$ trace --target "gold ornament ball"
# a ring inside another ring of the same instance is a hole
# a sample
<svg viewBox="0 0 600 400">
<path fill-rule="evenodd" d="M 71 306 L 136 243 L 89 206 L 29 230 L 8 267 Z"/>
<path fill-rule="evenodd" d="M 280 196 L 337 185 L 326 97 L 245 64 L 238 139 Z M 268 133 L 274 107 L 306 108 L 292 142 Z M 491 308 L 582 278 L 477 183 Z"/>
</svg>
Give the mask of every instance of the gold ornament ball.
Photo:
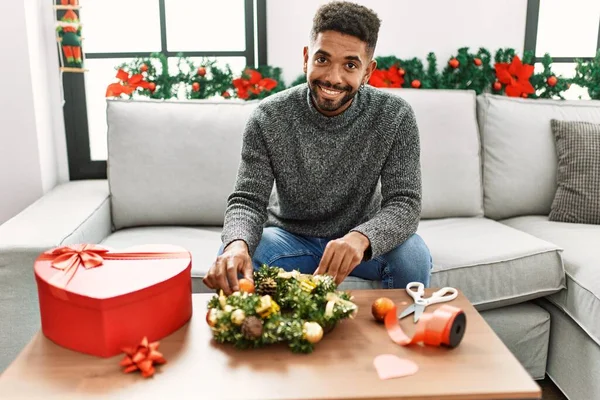
<svg viewBox="0 0 600 400">
<path fill-rule="evenodd" d="M 322 327 L 316 322 L 305 322 L 303 326 L 303 336 L 306 340 L 312 344 L 319 342 L 322 338 L 324 333 Z"/>
<path fill-rule="evenodd" d="M 212 308 L 213 309 L 209 309 L 206 316 L 206 320 L 207 324 L 211 327 L 213 327 L 216 325 L 217 321 L 217 317 L 218 317 L 216 309 Z"/>
<path fill-rule="evenodd" d="M 231 313 L 231 317 L 230 318 L 232 323 L 239 326 L 242 324 L 245 319 L 245 315 L 244 311 L 240 309 L 236 309 Z"/>
<path fill-rule="evenodd" d="M 391 299 L 385 297 L 381 297 L 376 300 L 372 305 L 372 314 L 375 319 L 380 322 L 383 322 L 387 313 L 392 310 L 395 305 Z"/>
</svg>

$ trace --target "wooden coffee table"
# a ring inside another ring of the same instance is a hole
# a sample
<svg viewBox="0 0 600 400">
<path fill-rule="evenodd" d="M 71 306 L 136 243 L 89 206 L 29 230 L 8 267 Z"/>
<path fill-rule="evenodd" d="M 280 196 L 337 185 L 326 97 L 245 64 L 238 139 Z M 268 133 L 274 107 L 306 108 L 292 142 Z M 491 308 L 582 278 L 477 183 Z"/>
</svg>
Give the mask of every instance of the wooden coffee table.
<svg viewBox="0 0 600 400">
<path fill-rule="evenodd" d="M 0 378 L 0 393 L 2 398 L 34 398 L 55 399 L 78 398 L 177 399 L 182 398 L 205 399 L 401 399 L 541 399 L 541 390 L 524 369 L 462 294 L 449 304 L 462 308 L 467 315 L 467 328 L 462 343 L 455 349 L 416 346 L 400 347 L 390 340 L 383 325 L 374 321 L 371 315 L 371 303 L 379 297 L 386 296 L 399 303 L 412 301 L 404 290 L 357 290 L 352 292 L 359 309 L 356 319 L 344 321 L 319 343 L 312 354 L 292 354 L 285 345 L 242 351 L 227 345 L 216 344 L 205 321 L 206 304 L 211 295 L 197 294 L 193 295 L 194 316 L 186 326 L 161 341 L 160 349 L 168 360 L 167 364 L 158 367 L 158 374 L 146 380 L 139 373 L 123 374 L 119 366 L 120 356 L 107 359 L 84 355 L 59 347 L 38 333 Z M 381 381 L 373 366 L 373 359 L 379 354 L 393 354 L 415 361 L 420 369 L 414 376 Z M 400 322 L 407 334 L 412 334 L 414 326 L 410 317 Z M 425 311 L 430 312 L 440 305 L 434 305 Z"/>
</svg>

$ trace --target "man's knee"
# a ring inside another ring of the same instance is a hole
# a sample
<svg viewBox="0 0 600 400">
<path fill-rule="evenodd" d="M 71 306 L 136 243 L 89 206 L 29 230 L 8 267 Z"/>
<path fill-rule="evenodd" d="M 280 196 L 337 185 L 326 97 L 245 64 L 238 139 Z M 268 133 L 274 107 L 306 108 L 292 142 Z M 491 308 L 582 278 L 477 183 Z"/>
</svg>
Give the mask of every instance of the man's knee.
<svg viewBox="0 0 600 400">
<path fill-rule="evenodd" d="M 432 267 L 432 258 L 428 246 L 418 234 L 414 234 L 404 242 L 388 253 L 387 262 L 388 260 L 388 268 L 401 270 L 403 275 L 409 275 L 411 280 L 423 282 L 428 285 Z"/>
</svg>

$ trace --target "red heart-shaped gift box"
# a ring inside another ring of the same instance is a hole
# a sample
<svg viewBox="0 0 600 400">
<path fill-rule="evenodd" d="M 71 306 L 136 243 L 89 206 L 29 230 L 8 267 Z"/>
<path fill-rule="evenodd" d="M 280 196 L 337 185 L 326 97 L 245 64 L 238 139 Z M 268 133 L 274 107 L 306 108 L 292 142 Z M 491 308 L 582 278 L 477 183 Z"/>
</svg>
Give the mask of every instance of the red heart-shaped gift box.
<svg viewBox="0 0 600 400">
<path fill-rule="evenodd" d="M 83 353 L 104 357 L 109 357 L 122 353 L 123 348 L 137 344 L 145 336 L 151 341 L 159 340 L 183 326 L 192 316 L 191 278 L 191 254 L 181 247 L 168 245 L 154 245 L 140 246 L 121 251 L 115 251 L 96 245 L 81 244 L 61 247 L 47 251 L 38 257 L 34 266 L 35 275 L 38 289 L 42 329 L 45 336 L 59 345 Z"/>
</svg>

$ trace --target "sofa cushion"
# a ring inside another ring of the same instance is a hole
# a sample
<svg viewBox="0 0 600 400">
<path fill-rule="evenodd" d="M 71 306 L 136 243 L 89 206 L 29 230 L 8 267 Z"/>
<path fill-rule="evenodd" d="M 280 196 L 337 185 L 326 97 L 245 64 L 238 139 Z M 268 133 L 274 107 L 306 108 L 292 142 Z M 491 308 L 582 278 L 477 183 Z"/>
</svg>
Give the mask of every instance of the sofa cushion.
<svg viewBox="0 0 600 400">
<path fill-rule="evenodd" d="M 454 218 L 428 221 L 421 221 L 418 232 L 430 248 L 434 265 L 431 281 L 431 287 L 453 286 L 460 289 L 479 310 L 491 309 L 522 302 L 556 292 L 563 288 L 565 277 L 559 248 L 555 245 L 526 233 L 486 218 Z"/>
<path fill-rule="evenodd" d="M 600 324 L 598 318 L 600 311 L 600 225 L 596 225 L 565 223 L 549 221 L 548 217 L 542 216 L 529 216 L 510 219 L 501 222 L 507 225 L 531 234 L 560 246 L 564 249 L 563 253 L 566 275 L 566 289 L 548 297 L 553 303 L 570 315 L 572 319 L 600 345 Z"/>
<path fill-rule="evenodd" d="M 214 292 L 202 283 L 202 279 L 205 275 L 214 261 L 221 245 L 220 235 L 222 227 L 190 227 L 158 226 L 156 227 L 137 227 L 120 230 L 115 232 L 102 241 L 102 245 L 116 249 L 123 249 L 131 246 L 147 244 L 171 244 L 181 246 L 190 251 L 192 255 L 192 281 L 194 292 L 199 293 L 205 293 Z M 370 289 L 381 288 L 381 282 L 364 280 L 356 277 L 348 277 L 340 286 L 340 290 L 361 289 Z"/>
<path fill-rule="evenodd" d="M 557 166 L 557 158 L 554 139 L 549 120 L 554 119 L 600 123 L 600 101 L 526 99 L 486 94 L 477 97 L 478 117 L 482 143 L 484 202 L 485 216 L 496 220 L 525 215 L 548 215 L 556 192 Z"/>
<path fill-rule="evenodd" d="M 404 89 L 381 89 L 402 97 L 409 103 L 415 112 L 420 134 L 423 197 L 421 218 L 426 219 L 452 217 L 483 216 L 483 202 L 479 134 L 477 125 L 475 92 L 470 91 L 448 90 L 422 90 Z"/>
<path fill-rule="evenodd" d="M 108 136 L 108 181 L 110 186 L 113 223 L 116 228 L 149 225 L 222 225 L 227 198 L 233 189 L 240 157 L 242 133 L 250 113 L 257 106 L 256 102 L 181 101 L 171 102 L 148 100 L 109 100 L 107 108 Z"/>
<path fill-rule="evenodd" d="M 594 124 L 578 121 L 561 121 L 553 119 L 551 123 L 552 131 L 555 137 L 558 160 L 557 182 L 558 186 L 549 216 L 550 221 L 592 224 L 600 224 L 600 124 Z"/>
</svg>

